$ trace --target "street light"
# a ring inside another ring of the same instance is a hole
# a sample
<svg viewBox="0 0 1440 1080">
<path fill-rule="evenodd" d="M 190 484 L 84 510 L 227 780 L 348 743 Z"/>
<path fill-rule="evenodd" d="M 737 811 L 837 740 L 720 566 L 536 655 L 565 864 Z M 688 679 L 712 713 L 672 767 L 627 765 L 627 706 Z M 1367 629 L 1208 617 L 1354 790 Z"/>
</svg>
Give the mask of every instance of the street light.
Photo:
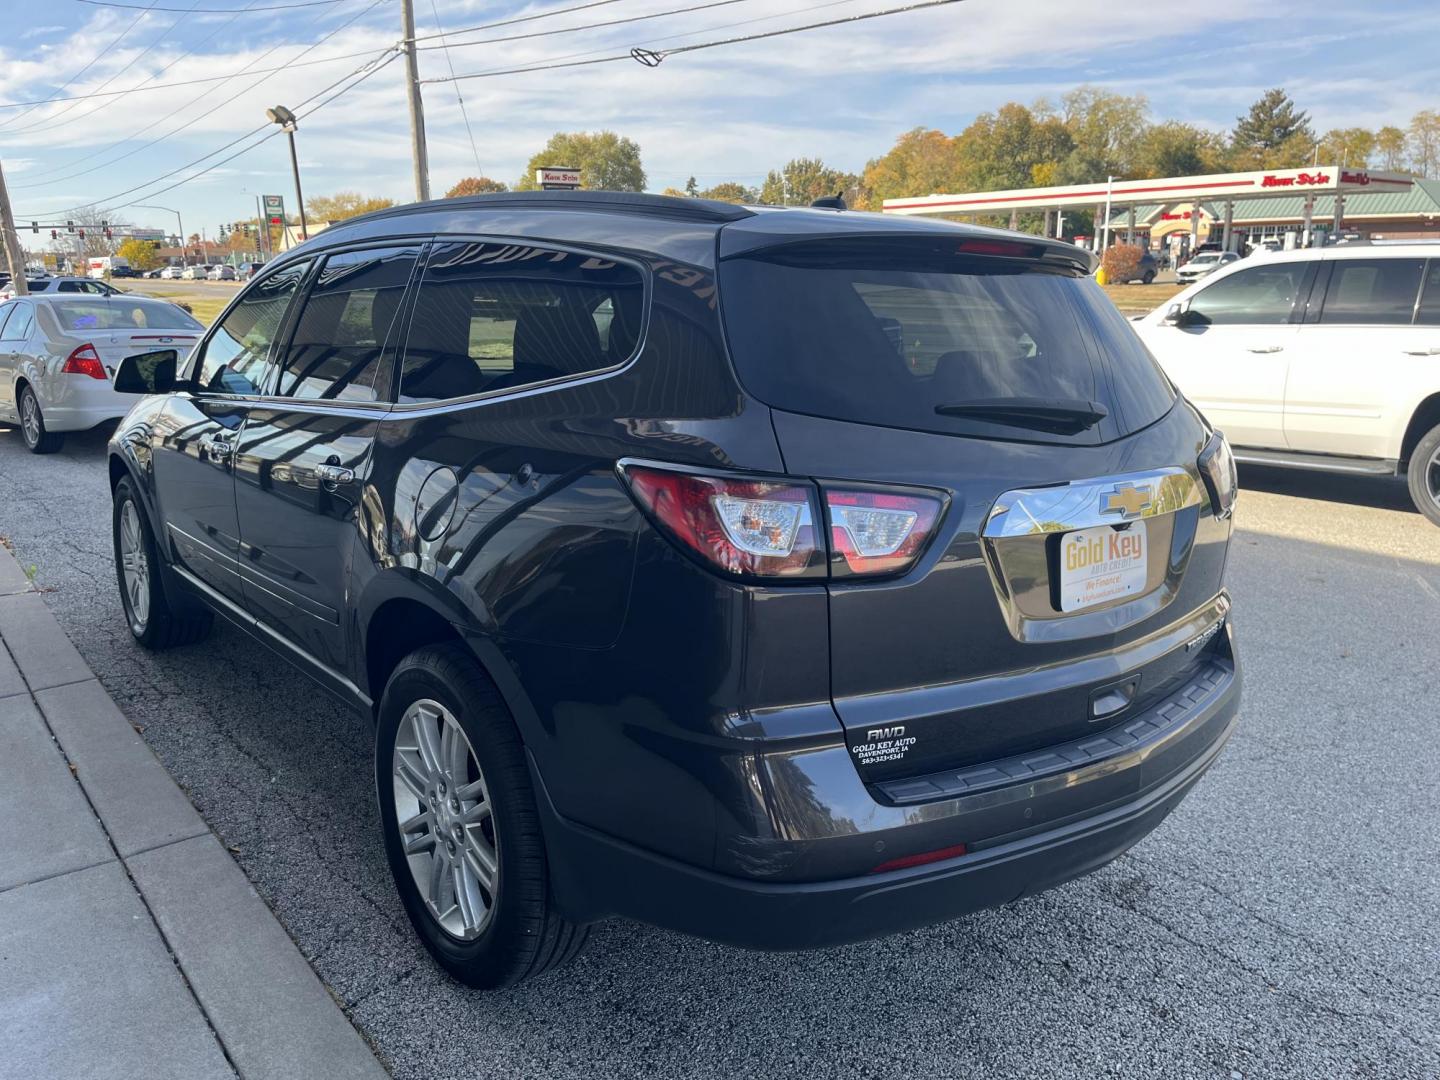
<svg viewBox="0 0 1440 1080">
<path fill-rule="evenodd" d="M 270 121 L 280 126 L 287 134 L 295 186 L 296 198 L 300 216 L 302 241 L 308 240 L 308 226 L 304 206 L 294 137 L 294 133 L 298 126 L 297 120 L 293 113 L 286 107 L 278 105 L 268 110 L 266 114 Z"/>
<path fill-rule="evenodd" d="M 135 204 L 137 208 L 154 209 L 175 214 L 177 218 L 177 225 L 182 255 L 182 265 L 187 264 L 187 240 L 183 228 L 183 222 L 179 211 L 161 206 L 153 205 Z"/>
</svg>

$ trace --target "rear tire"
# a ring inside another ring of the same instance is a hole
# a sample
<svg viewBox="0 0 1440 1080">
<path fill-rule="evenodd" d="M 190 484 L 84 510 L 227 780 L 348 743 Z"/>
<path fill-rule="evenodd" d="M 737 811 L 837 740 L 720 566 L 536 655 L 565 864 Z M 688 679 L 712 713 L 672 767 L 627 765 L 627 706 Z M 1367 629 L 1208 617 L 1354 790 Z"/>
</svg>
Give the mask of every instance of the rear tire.
<svg viewBox="0 0 1440 1080">
<path fill-rule="evenodd" d="M 21 389 L 17 404 L 21 422 L 22 437 L 28 450 L 33 453 L 40 454 L 54 453 L 62 448 L 64 441 L 64 434 L 47 431 L 37 396 L 29 385 L 25 385 Z"/>
<path fill-rule="evenodd" d="M 571 961 L 583 947 L 589 929 L 558 914 L 549 887 L 547 855 L 523 745 L 510 714 L 488 677 L 462 644 L 450 643 L 422 648 L 402 660 L 386 684 L 379 711 L 376 748 L 376 776 L 384 843 L 394 881 L 412 925 L 434 959 L 459 982 L 486 989 L 512 985 Z"/>
<path fill-rule="evenodd" d="M 1146 271 L 1142 277 L 1142 283 L 1149 286 L 1154 280 L 1156 276 L 1156 272 L 1152 270 Z"/>
<path fill-rule="evenodd" d="M 1418 510 L 1436 525 L 1440 525 L 1440 424 L 1435 426 L 1423 436 L 1412 452 L 1407 473 L 1410 495 Z"/>
<path fill-rule="evenodd" d="M 142 646 L 156 651 L 197 642 L 210 633 L 213 617 L 209 612 L 179 614 L 169 603 L 160 580 L 161 567 L 148 520 L 130 478 L 120 479 L 113 496 L 112 531 L 117 578 L 124 614 L 132 635 Z"/>
</svg>

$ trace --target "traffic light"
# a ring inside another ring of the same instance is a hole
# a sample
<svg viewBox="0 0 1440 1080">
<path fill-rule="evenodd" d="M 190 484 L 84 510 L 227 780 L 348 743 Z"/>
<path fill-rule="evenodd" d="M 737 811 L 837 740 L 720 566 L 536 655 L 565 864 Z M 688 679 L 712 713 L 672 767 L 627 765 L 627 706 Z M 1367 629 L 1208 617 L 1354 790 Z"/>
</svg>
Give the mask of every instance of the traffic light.
<svg viewBox="0 0 1440 1080">
<path fill-rule="evenodd" d="M 33 221 L 31 223 L 32 229 L 32 233 L 38 235 L 39 231 L 39 227 L 37 222 Z"/>
<path fill-rule="evenodd" d="M 52 241 L 58 241 L 58 233 L 56 229 L 50 229 L 50 236 Z"/>
<path fill-rule="evenodd" d="M 112 231 L 109 227 L 105 227 L 103 231 L 104 237 L 108 240 L 113 239 L 113 235 Z"/>
<path fill-rule="evenodd" d="M 81 228 L 77 230 L 78 238 L 82 240 L 85 238 L 85 229 Z"/>
</svg>

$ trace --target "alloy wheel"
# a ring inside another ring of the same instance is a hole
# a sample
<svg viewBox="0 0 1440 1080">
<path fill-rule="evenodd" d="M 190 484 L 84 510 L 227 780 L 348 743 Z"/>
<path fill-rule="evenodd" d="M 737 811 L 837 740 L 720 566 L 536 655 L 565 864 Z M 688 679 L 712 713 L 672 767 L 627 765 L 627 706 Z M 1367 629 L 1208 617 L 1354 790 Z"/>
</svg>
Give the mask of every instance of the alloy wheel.
<svg viewBox="0 0 1440 1080">
<path fill-rule="evenodd" d="M 139 515 L 133 500 L 128 498 L 122 507 L 119 540 L 119 555 L 125 592 L 132 622 L 137 632 L 143 632 L 148 623 L 150 603 L 150 572 Z"/>
<path fill-rule="evenodd" d="M 1425 473 L 1425 481 L 1427 493 L 1436 507 L 1440 507 L 1440 445 L 1437 445 L 1428 462 Z"/>
<path fill-rule="evenodd" d="M 39 408 L 33 392 L 27 389 L 21 396 L 20 406 L 22 429 L 28 444 L 32 446 L 38 443 L 41 437 L 41 421 Z"/>
<path fill-rule="evenodd" d="M 400 840 L 416 886 L 432 917 L 449 936 L 466 941 L 480 937 L 493 917 L 499 881 L 498 840 L 488 788 L 472 746 L 451 710 L 433 699 L 423 699 L 412 703 L 401 718 L 392 757 L 393 793 Z"/>
</svg>

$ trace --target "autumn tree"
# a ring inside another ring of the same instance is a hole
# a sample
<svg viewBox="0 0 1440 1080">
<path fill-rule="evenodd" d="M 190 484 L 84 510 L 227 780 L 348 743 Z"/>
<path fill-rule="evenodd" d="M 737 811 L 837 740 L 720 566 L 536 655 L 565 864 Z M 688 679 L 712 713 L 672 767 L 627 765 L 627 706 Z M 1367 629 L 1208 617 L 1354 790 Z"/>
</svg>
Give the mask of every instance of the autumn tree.
<svg viewBox="0 0 1440 1080">
<path fill-rule="evenodd" d="M 1360 126 L 1343 129 L 1331 129 L 1321 138 L 1318 152 L 1320 161 L 1350 167 L 1364 168 L 1368 166 L 1370 159 L 1376 148 L 1376 134 Z"/>
<path fill-rule="evenodd" d="M 1380 169 L 1391 171 L 1397 171 L 1403 169 L 1405 162 L 1407 137 L 1405 131 L 1397 126 L 1387 125 L 1382 127 L 1376 132 L 1374 152 L 1378 155 Z"/>
<path fill-rule="evenodd" d="M 1148 127 L 1149 101 L 1142 95 L 1120 95 L 1092 85 L 1083 85 L 1065 94 L 1061 100 L 1059 116 L 1074 146 L 1061 164 L 1059 172 L 1061 183 L 1080 183 L 1104 180 L 1108 176 L 1134 176 L 1140 142 Z"/>
<path fill-rule="evenodd" d="M 394 199 L 379 197 L 367 197 L 355 191 L 341 191 L 329 196 L 313 196 L 306 200 L 306 213 L 310 222 L 336 222 L 393 206 Z"/>
<path fill-rule="evenodd" d="M 116 254 L 127 262 L 136 271 L 145 272 L 158 267 L 160 260 L 157 253 L 158 245 L 154 242 L 137 239 L 132 237 L 119 244 Z"/>
<path fill-rule="evenodd" d="M 1226 144 L 1222 136 L 1190 124 L 1174 121 L 1168 121 L 1148 127 L 1138 142 L 1132 178 L 1155 178 L 1215 173 L 1225 171 L 1228 165 Z"/>
<path fill-rule="evenodd" d="M 791 160 L 781 170 L 769 172 L 759 194 L 759 202 L 771 205 L 794 205 L 807 206 L 816 199 L 840 195 L 846 200 L 847 205 L 854 205 L 858 200 L 860 192 L 860 177 L 828 166 L 819 159 L 800 158 Z"/>
<path fill-rule="evenodd" d="M 723 182 L 699 191 L 698 196 L 702 198 L 731 203 L 742 204 L 751 204 L 760 202 L 759 194 L 756 189 L 748 187 L 737 182 Z"/>
<path fill-rule="evenodd" d="M 1437 167 L 1440 163 L 1440 110 L 1422 110 L 1414 115 L 1408 129 L 1410 158 L 1416 172 L 1423 177 L 1431 177 L 1437 175 Z"/>
<path fill-rule="evenodd" d="M 461 179 L 445 193 L 445 198 L 452 198 L 475 195 L 504 192 L 509 190 L 505 183 L 489 178 L 483 177 L 466 177 Z"/>
<path fill-rule="evenodd" d="M 862 175 L 862 185 L 869 198 L 869 209 L 880 210 L 885 199 L 919 196 L 956 190 L 960 184 L 958 157 L 954 141 L 939 130 L 918 127 L 901 135 L 887 154 L 869 161 Z"/>
<path fill-rule="evenodd" d="M 516 190 L 535 190 L 539 187 L 534 175 L 539 168 L 563 166 L 580 170 L 582 189 L 593 190 L 644 192 L 646 185 L 646 175 L 642 165 L 640 148 L 634 141 L 610 131 L 593 132 L 560 132 L 553 135 L 542 150 L 530 158 L 526 172 L 515 185 Z"/>
<path fill-rule="evenodd" d="M 1313 155 L 1315 140 L 1307 113 L 1300 111 L 1281 87 L 1268 91 L 1252 105 L 1247 114 L 1238 118 L 1230 141 L 1237 166 L 1255 168 L 1274 168 L 1293 167 L 1308 162 Z"/>
</svg>

